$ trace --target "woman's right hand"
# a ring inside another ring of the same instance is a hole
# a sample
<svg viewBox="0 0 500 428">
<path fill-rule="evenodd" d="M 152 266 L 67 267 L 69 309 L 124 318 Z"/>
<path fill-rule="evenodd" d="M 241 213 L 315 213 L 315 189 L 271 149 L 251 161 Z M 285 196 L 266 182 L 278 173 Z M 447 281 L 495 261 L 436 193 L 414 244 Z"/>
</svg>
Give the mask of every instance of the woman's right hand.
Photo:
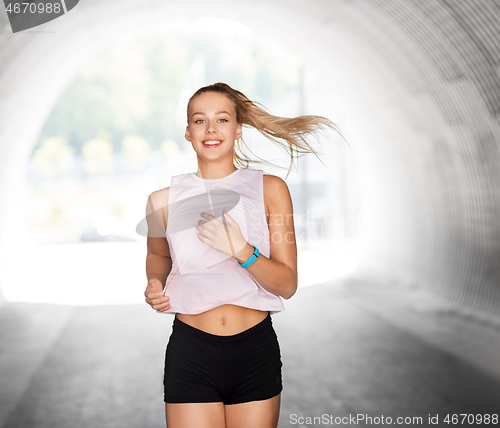
<svg viewBox="0 0 500 428">
<path fill-rule="evenodd" d="M 171 306 L 169 297 L 164 295 L 163 287 L 160 280 L 153 278 L 149 280 L 148 284 L 144 293 L 145 297 L 145 301 L 155 310 L 160 312 L 168 310 Z"/>
</svg>

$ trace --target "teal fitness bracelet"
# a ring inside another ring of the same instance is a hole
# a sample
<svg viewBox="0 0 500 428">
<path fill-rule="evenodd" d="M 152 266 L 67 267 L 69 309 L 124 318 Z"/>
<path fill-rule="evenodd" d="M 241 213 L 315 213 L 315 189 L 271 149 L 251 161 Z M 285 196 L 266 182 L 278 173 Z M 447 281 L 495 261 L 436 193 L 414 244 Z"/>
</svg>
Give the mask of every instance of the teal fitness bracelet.
<svg viewBox="0 0 500 428">
<path fill-rule="evenodd" d="M 241 267 L 246 268 L 252 264 L 257 258 L 259 255 L 259 251 L 256 247 L 252 245 L 253 249 L 254 247 L 254 252 L 243 265 L 238 260 L 238 263 Z"/>
</svg>

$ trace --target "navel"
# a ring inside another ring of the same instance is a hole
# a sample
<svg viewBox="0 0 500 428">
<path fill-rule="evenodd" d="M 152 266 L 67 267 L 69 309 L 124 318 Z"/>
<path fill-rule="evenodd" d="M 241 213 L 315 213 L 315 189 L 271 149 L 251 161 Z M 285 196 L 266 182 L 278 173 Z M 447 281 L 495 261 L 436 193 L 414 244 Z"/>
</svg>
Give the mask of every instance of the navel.
<svg viewBox="0 0 500 428">
<path fill-rule="evenodd" d="M 225 325 L 225 322 L 224 318 L 221 318 L 221 324 L 224 325 Z"/>
</svg>

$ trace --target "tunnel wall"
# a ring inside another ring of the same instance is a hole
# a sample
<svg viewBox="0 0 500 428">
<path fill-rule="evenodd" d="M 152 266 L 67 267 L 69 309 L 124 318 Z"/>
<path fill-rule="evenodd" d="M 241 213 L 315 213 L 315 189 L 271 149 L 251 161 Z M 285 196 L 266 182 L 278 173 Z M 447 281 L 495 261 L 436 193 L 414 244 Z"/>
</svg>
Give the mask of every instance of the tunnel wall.
<svg viewBox="0 0 500 428">
<path fill-rule="evenodd" d="M 351 22 L 349 36 L 364 49 L 366 57 L 392 81 L 395 96 L 393 103 L 404 115 L 413 131 L 413 137 L 393 134 L 389 140 L 396 157 L 406 170 L 401 172 L 401 178 L 406 177 L 408 191 L 413 197 L 408 201 L 400 195 L 400 202 L 410 202 L 411 207 L 393 206 L 394 211 L 405 213 L 407 234 L 393 227 L 395 218 L 382 225 L 379 239 L 370 241 L 374 264 L 396 274 L 402 280 L 438 293 L 458 303 L 498 316 L 500 305 L 500 242 L 499 215 L 500 210 L 499 97 L 499 11 L 497 2 L 358 2 L 366 8 L 355 11 L 363 17 L 363 26 L 355 25 L 355 21 L 337 17 L 338 22 Z M 382 245 L 384 237 L 397 244 L 392 248 Z M 377 100 L 372 100 L 373 110 L 377 115 Z M 395 203 L 387 197 L 386 204 Z M 390 126 L 397 128 L 395 120 Z"/>
</svg>

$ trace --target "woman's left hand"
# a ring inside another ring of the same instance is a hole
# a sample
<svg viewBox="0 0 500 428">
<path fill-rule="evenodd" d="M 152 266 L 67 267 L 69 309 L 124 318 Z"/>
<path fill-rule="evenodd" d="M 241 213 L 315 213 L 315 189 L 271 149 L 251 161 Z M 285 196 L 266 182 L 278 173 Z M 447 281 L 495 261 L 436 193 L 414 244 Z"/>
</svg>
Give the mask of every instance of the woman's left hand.
<svg viewBox="0 0 500 428">
<path fill-rule="evenodd" d="M 242 234 L 239 226 L 235 220 L 223 209 L 223 216 L 226 221 L 226 224 L 209 213 L 203 212 L 200 215 L 208 220 L 207 221 L 199 220 L 199 225 L 195 227 L 198 231 L 198 238 L 203 242 L 218 251 L 229 256 L 233 256 L 245 247 L 247 243 Z"/>
</svg>

